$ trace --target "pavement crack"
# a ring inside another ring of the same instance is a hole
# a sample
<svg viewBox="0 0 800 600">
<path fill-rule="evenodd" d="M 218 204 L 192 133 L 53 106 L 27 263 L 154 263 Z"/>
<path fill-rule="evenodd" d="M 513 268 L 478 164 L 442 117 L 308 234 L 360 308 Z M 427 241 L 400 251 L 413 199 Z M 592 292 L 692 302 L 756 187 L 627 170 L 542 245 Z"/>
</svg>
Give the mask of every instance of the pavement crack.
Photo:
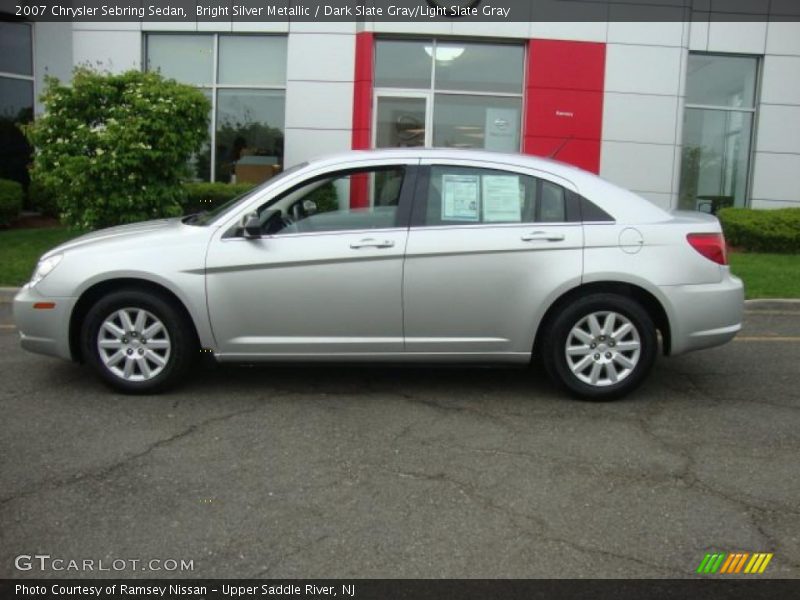
<svg viewBox="0 0 800 600">
<path fill-rule="evenodd" d="M 141 451 L 126 456 L 117 462 L 91 472 L 83 473 L 73 477 L 60 479 L 41 481 L 35 488 L 24 490 L 16 494 L 0 498 L 0 508 L 14 501 L 34 495 L 47 490 L 52 490 L 89 480 L 94 480 L 98 481 L 108 477 L 132 462 L 148 455 L 157 449 L 167 446 L 190 436 L 208 425 L 221 422 L 246 414 L 253 413 L 261 407 L 257 406 L 223 415 L 209 418 L 197 423 L 192 424 L 183 430 L 168 437 L 157 440 Z"/>
</svg>

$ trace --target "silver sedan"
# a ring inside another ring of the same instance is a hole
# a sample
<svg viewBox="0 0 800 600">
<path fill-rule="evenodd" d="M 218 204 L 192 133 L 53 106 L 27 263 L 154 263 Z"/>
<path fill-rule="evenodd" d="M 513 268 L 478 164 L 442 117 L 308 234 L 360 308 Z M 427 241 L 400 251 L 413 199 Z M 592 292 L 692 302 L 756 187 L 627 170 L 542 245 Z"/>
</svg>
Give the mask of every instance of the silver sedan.
<svg viewBox="0 0 800 600">
<path fill-rule="evenodd" d="M 24 349 L 89 364 L 106 383 L 124 392 L 153 393 L 179 381 L 202 352 L 220 361 L 323 361 L 527 364 L 540 359 L 551 377 L 576 396 L 599 400 L 620 397 L 642 383 L 660 351 L 671 356 L 726 343 L 741 329 L 744 287 L 727 266 L 725 244 L 717 219 L 706 214 L 667 212 L 638 196 L 574 167 L 528 156 L 455 150 L 407 149 L 347 153 L 305 163 L 288 170 L 243 197 L 206 213 L 110 228 L 79 237 L 46 253 L 14 302 L 15 319 Z"/>
</svg>

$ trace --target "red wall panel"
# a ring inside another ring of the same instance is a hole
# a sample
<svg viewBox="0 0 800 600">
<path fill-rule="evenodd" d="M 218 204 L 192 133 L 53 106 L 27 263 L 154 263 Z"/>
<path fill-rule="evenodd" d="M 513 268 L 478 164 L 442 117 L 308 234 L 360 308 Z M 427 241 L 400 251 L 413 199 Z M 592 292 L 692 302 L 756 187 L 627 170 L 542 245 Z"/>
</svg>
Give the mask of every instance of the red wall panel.
<svg viewBox="0 0 800 600">
<path fill-rule="evenodd" d="M 369 32 L 356 33 L 355 48 L 354 92 L 351 149 L 367 149 L 371 147 L 372 106 L 374 59 L 374 43 L 373 34 Z M 357 175 L 351 176 L 350 195 L 350 204 L 351 208 L 367 207 L 369 198 L 367 191 L 368 181 L 366 175 Z"/>
<path fill-rule="evenodd" d="M 555 158 L 596 173 L 600 166 L 600 142 L 602 135 L 603 96 L 605 73 L 606 44 L 550 40 L 530 40 L 528 48 L 523 149 L 524 153 L 547 156 L 562 147 Z"/>
</svg>

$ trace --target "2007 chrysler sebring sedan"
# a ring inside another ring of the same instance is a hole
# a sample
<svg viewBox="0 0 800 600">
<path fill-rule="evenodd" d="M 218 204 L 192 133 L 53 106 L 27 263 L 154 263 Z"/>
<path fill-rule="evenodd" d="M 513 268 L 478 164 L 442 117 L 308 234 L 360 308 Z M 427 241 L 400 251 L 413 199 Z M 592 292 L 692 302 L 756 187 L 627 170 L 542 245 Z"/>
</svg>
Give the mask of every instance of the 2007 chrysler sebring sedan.
<svg viewBox="0 0 800 600">
<path fill-rule="evenodd" d="M 220 361 L 303 361 L 529 363 L 532 357 L 541 360 L 552 377 L 575 395 L 593 399 L 616 398 L 636 388 L 652 367 L 661 343 L 667 356 L 726 343 L 741 329 L 744 286 L 726 267 L 725 243 L 717 219 L 700 213 L 668 213 L 648 201 L 579 169 L 535 157 L 471 151 L 406 149 L 352 152 L 305 163 L 282 173 L 240 199 L 206 213 L 93 231 L 44 254 L 32 277 L 15 298 L 14 313 L 24 349 L 89 363 L 106 382 L 125 392 L 153 392 L 177 381 L 203 349 Z"/>
</svg>

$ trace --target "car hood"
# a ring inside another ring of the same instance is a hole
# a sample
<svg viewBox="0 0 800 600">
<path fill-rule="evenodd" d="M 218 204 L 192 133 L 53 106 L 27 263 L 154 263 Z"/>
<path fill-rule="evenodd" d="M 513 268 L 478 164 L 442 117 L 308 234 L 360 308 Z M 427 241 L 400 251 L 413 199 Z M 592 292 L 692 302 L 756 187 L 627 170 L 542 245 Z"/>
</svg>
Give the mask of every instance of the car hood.
<svg viewBox="0 0 800 600">
<path fill-rule="evenodd" d="M 145 237 L 158 236 L 164 233 L 170 233 L 179 228 L 183 227 L 180 216 L 179 218 L 160 219 L 106 228 L 83 235 L 62 244 L 48 251 L 42 258 L 46 258 L 51 255 L 86 246 L 104 243 L 128 240 L 134 237 Z"/>
</svg>

